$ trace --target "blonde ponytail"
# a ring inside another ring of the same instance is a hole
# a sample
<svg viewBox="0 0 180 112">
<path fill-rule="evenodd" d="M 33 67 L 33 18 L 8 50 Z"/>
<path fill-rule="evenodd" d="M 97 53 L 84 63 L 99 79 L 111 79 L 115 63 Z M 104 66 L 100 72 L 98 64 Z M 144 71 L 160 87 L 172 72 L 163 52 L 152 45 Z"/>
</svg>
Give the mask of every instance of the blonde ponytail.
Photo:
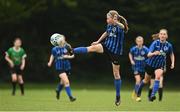
<svg viewBox="0 0 180 112">
<path fill-rule="evenodd" d="M 124 29 L 125 33 L 127 33 L 129 29 L 127 21 L 123 16 L 119 15 L 119 13 L 115 10 L 110 10 L 107 14 L 107 16 L 109 16 L 113 18 L 114 18 L 115 14 L 118 18 L 118 22 L 122 23 L 124 25 Z"/>
</svg>

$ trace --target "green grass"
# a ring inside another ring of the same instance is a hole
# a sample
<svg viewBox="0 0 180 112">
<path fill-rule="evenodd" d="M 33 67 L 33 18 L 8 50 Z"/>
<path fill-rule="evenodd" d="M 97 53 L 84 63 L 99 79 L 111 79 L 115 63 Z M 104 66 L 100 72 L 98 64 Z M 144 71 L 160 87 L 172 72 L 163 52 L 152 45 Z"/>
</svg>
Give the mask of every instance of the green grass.
<svg viewBox="0 0 180 112">
<path fill-rule="evenodd" d="M 74 96 L 78 97 L 77 98 L 77 101 L 72 103 L 68 99 L 64 90 L 62 91 L 61 98 L 59 101 L 55 99 L 55 94 L 54 90 L 55 86 L 54 84 L 48 84 L 50 85 L 44 84 L 26 84 L 26 92 L 25 96 L 21 96 L 19 89 L 17 92 L 16 96 L 11 96 L 11 89 L 9 84 L 7 85 L 1 85 L 0 88 L 0 111 L 34 111 L 61 111 L 59 110 L 66 111 L 136 111 L 154 111 L 152 110 L 159 111 L 180 111 L 180 92 L 176 89 L 165 90 L 164 94 L 164 98 L 162 102 L 157 101 L 153 102 L 148 102 L 147 99 L 147 91 L 144 90 L 142 94 L 142 102 L 136 102 L 131 99 L 131 96 L 132 90 L 128 87 L 123 86 L 123 88 L 121 92 L 122 100 L 122 104 L 118 107 L 117 108 L 114 104 L 114 100 L 115 92 L 113 88 L 113 85 L 101 85 L 103 84 L 98 85 L 92 84 L 93 85 L 83 84 L 77 84 L 72 86 Z"/>
</svg>

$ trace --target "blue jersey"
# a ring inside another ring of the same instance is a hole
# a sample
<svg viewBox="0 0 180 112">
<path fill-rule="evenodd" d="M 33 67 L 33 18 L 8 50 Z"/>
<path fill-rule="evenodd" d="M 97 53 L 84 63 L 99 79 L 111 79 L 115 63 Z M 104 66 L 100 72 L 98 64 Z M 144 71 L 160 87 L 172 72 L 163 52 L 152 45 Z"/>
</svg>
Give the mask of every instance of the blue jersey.
<svg viewBox="0 0 180 112">
<path fill-rule="evenodd" d="M 106 31 L 108 35 L 103 43 L 104 46 L 112 53 L 118 55 L 122 55 L 123 53 L 123 48 L 124 34 L 124 30 L 117 25 L 107 25 L 107 27 Z"/>
<path fill-rule="evenodd" d="M 61 47 L 57 46 L 53 48 L 51 52 L 52 56 L 53 55 L 55 59 L 55 64 L 56 70 L 69 71 L 71 69 L 71 65 L 69 60 L 65 59 L 63 59 L 63 55 L 66 55 L 68 52 L 66 48 L 65 47 Z"/>
<path fill-rule="evenodd" d="M 163 68 L 165 66 L 166 62 L 166 55 L 170 53 L 171 54 L 173 53 L 173 49 L 172 45 L 168 42 L 167 41 L 163 43 L 159 40 L 155 40 L 151 45 L 149 49 L 149 52 L 153 53 L 155 51 L 160 51 L 160 55 L 153 56 L 147 59 L 147 65 L 148 65 L 154 68 Z"/>
<path fill-rule="evenodd" d="M 141 47 L 143 48 L 137 48 L 139 47 L 135 46 L 131 48 L 130 51 L 131 54 L 135 63 L 135 65 L 133 65 L 133 68 L 134 72 L 145 72 L 146 61 L 148 52 L 149 52 L 148 48 L 145 46 Z"/>
</svg>

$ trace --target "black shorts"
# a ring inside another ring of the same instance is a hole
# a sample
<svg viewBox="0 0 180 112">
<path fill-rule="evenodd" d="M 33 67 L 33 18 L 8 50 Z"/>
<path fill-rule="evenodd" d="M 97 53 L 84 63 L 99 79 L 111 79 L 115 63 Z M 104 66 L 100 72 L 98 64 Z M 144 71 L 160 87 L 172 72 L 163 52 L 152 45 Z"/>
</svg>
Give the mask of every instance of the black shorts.
<svg viewBox="0 0 180 112">
<path fill-rule="evenodd" d="M 116 65 L 120 65 L 121 61 L 120 58 L 121 60 L 121 55 L 117 55 L 110 52 L 107 48 L 107 47 L 102 44 L 101 44 L 103 47 L 104 53 L 112 63 Z"/>
<path fill-rule="evenodd" d="M 155 78 L 155 70 L 160 69 L 164 70 L 162 69 L 164 68 L 159 67 L 161 68 L 155 68 L 148 65 L 146 65 L 145 70 L 150 77 L 151 75 L 151 78 Z"/>
<path fill-rule="evenodd" d="M 70 70 L 64 71 L 66 70 L 57 70 L 57 72 L 58 76 L 63 73 L 65 73 L 69 76 L 71 74 Z"/>
<path fill-rule="evenodd" d="M 20 69 L 20 66 L 22 65 L 16 65 L 12 68 L 10 68 L 11 75 L 12 74 L 22 75 L 23 74 L 23 70 Z"/>
</svg>

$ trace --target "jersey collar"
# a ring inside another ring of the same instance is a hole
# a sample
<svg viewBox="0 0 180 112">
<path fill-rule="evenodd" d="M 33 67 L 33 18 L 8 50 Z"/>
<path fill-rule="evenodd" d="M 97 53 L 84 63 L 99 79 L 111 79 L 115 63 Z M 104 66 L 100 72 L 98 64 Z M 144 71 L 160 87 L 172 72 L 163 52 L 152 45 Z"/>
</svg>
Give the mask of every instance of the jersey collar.
<svg viewBox="0 0 180 112">
<path fill-rule="evenodd" d="M 18 50 L 14 48 L 16 47 L 13 47 L 13 50 L 17 52 L 21 51 L 20 50 L 20 48 L 19 46 Z"/>
</svg>

